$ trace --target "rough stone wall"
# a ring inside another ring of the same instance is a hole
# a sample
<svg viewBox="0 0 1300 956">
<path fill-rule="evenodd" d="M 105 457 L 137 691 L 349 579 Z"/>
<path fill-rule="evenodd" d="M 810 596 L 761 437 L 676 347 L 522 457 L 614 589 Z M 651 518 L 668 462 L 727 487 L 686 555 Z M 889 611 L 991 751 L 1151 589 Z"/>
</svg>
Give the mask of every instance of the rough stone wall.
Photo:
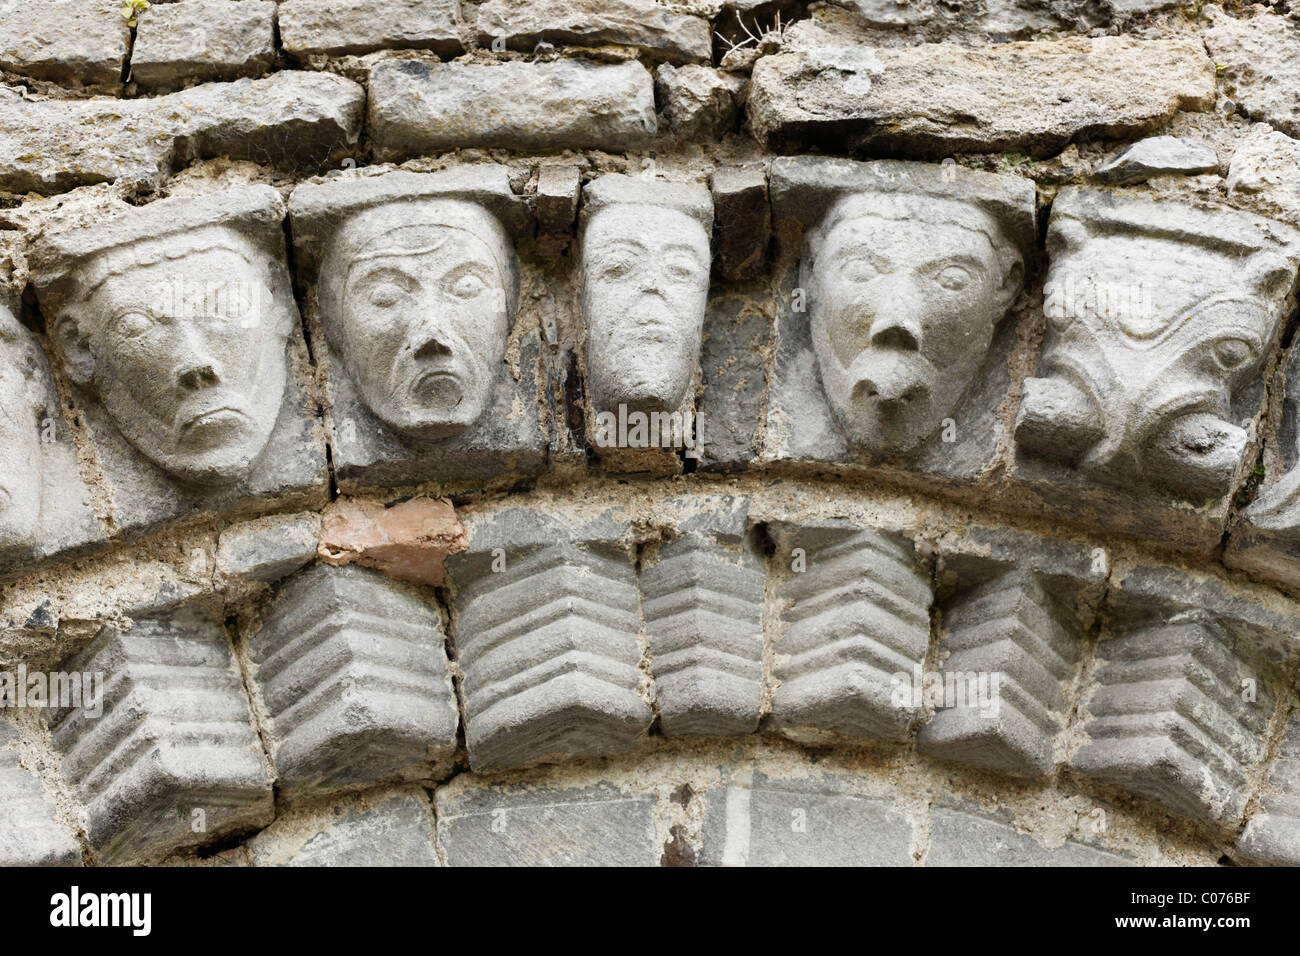
<svg viewBox="0 0 1300 956">
<path fill-rule="evenodd" d="M 1293 386 L 1300 251 L 1300 11 L 1291 3 L 1213 6 L 1166 0 L 768 0 L 532 2 L 521 0 L 155 0 L 0 0 L 0 693 L 0 863 L 547 864 L 1217 865 L 1299 863 L 1300 404 Z"/>
</svg>

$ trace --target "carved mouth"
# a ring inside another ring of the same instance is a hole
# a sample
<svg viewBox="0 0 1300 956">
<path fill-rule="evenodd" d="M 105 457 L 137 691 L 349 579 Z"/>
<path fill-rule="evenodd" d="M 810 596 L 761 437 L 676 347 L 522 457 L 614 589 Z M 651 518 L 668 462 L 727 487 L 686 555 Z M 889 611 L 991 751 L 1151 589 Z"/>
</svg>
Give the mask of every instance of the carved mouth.
<svg viewBox="0 0 1300 956">
<path fill-rule="evenodd" d="M 180 443 L 186 445 L 210 445 L 221 441 L 244 426 L 247 416 L 240 410 L 226 405 L 214 409 L 206 410 L 189 418 L 182 426 L 180 432 Z"/>
<path fill-rule="evenodd" d="M 463 393 L 457 373 L 444 369 L 434 369 L 418 374 L 412 382 L 408 390 L 413 399 L 422 404 L 446 407 L 454 407 L 460 404 L 463 399 Z"/>
</svg>

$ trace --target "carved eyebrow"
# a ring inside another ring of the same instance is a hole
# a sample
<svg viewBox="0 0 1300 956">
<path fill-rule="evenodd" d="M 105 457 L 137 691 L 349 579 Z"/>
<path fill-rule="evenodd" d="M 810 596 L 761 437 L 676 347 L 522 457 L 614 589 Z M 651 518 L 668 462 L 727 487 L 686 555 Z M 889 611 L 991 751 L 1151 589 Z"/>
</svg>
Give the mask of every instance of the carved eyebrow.
<svg viewBox="0 0 1300 956">
<path fill-rule="evenodd" d="M 619 251 L 619 247 L 627 247 L 628 251 L 636 253 L 643 253 L 647 250 L 643 243 L 629 238 L 615 237 L 603 243 L 604 248 L 611 251 Z"/>
<path fill-rule="evenodd" d="M 967 254 L 959 253 L 953 255 L 937 257 L 924 261 L 919 268 L 923 270 L 958 265 L 982 272 L 986 271 L 985 263 L 976 257 Z"/>
<path fill-rule="evenodd" d="M 706 264 L 705 260 L 701 257 L 696 248 L 686 243 L 673 243 L 666 248 L 665 252 L 670 253 L 683 253 L 689 256 L 697 266 L 704 267 Z"/>
</svg>

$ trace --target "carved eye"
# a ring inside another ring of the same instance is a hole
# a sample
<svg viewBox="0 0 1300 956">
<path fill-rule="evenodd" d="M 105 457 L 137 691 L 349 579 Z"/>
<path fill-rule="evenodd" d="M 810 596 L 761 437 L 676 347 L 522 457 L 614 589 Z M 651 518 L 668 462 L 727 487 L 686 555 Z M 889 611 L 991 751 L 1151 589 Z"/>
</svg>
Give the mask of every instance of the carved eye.
<svg viewBox="0 0 1300 956">
<path fill-rule="evenodd" d="M 972 277 L 970 272 L 964 267 L 955 265 L 948 265 L 935 276 L 935 281 L 942 287 L 951 291 L 958 291 L 964 289 L 970 284 Z"/>
<path fill-rule="evenodd" d="M 472 273 L 465 273 L 449 281 L 448 291 L 455 297 L 464 299 L 473 298 L 487 289 L 487 285 L 482 278 Z"/>
<path fill-rule="evenodd" d="M 634 264 L 630 257 L 624 256 L 612 260 L 600 270 L 600 276 L 604 279 L 618 279 L 624 277 L 630 273 Z"/>
<path fill-rule="evenodd" d="M 1214 347 L 1214 356 L 1219 365 L 1226 370 L 1230 371 L 1240 368 L 1253 358 L 1254 350 L 1250 343 L 1243 338 L 1230 338 L 1218 342 Z"/>
<path fill-rule="evenodd" d="M 843 265 L 843 274 L 848 280 L 856 282 L 867 282 L 877 277 L 881 271 L 873 261 L 866 257 L 850 259 Z"/>
<path fill-rule="evenodd" d="M 683 281 L 691 278 L 694 273 L 693 263 L 691 259 L 685 256 L 678 255 L 670 257 L 665 262 L 666 271 L 672 278 Z"/>
<path fill-rule="evenodd" d="M 393 306 L 403 298 L 405 291 L 401 286 L 393 282 L 381 282 L 370 293 L 369 300 L 372 305 L 383 308 Z"/>
<path fill-rule="evenodd" d="M 150 329 L 154 323 L 146 314 L 139 312 L 127 312 L 118 317 L 116 324 L 116 331 L 121 338 L 131 339 L 137 337 Z"/>
</svg>

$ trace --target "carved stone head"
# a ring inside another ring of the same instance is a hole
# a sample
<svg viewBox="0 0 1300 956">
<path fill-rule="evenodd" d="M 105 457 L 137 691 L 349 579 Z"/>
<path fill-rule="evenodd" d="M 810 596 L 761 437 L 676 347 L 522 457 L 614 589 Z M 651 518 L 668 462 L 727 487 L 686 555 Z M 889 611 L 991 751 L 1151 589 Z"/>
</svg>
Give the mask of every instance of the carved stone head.
<svg viewBox="0 0 1300 956">
<path fill-rule="evenodd" d="M 706 186 L 644 182 L 620 175 L 607 175 L 586 188 L 582 236 L 582 310 L 586 331 L 586 363 L 589 391 L 594 409 L 611 411 L 624 404 L 629 411 L 670 412 L 681 408 L 688 398 L 698 364 L 711 267 L 710 242 L 712 203 Z"/>
<path fill-rule="evenodd" d="M 42 475 L 39 420 L 44 408 L 46 394 L 43 367 L 35 342 L 14 318 L 8 306 L 0 300 L 0 459 L 5 465 L 0 471 L 0 551 L 34 542 L 39 524 L 42 504 Z"/>
<path fill-rule="evenodd" d="M 1235 212 L 1207 212 L 1188 207 L 1110 195 L 1096 190 L 1063 191 L 1054 205 L 1048 245 L 1051 262 L 1043 302 L 1050 328 L 1039 377 L 1028 379 L 1016 428 L 1017 444 L 1027 452 L 1059 460 L 1106 483 L 1132 487 L 1157 487 L 1192 499 L 1227 494 L 1242 463 L 1249 435 L 1232 414 L 1232 396 L 1258 373 L 1276 335 L 1284 301 L 1295 277 L 1295 253 L 1277 241 L 1284 229 Z"/>
<path fill-rule="evenodd" d="M 264 450 L 279 417 L 287 376 L 286 345 L 297 315 L 280 258 L 282 203 L 273 189 L 256 187 L 197 199 L 166 200 L 123 214 L 120 220 L 78 231 L 38 257 L 63 273 L 43 280 L 43 300 L 53 307 L 53 338 L 71 378 L 98 399 L 123 435 L 143 455 L 179 479 L 203 485 L 227 484 L 245 476 Z"/>
<path fill-rule="evenodd" d="M 995 329 L 1022 288 L 1024 273 L 1022 253 L 990 212 L 973 202 L 915 192 L 879 190 L 850 192 L 832 203 L 819 223 L 805 234 L 800 283 L 806 293 L 812 340 L 825 393 L 834 418 L 852 447 L 867 452 L 907 453 L 935 433 L 961 400 L 986 357 Z"/>
<path fill-rule="evenodd" d="M 503 360 L 519 288 L 519 267 L 512 242 L 496 217 L 476 203 L 455 199 L 422 198 L 393 202 L 360 211 L 343 222 L 326 244 L 317 292 L 321 320 L 330 342 L 372 413 L 398 431 L 413 438 L 434 439 L 458 434 L 476 421 L 488 403 Z"/>
</svg>

